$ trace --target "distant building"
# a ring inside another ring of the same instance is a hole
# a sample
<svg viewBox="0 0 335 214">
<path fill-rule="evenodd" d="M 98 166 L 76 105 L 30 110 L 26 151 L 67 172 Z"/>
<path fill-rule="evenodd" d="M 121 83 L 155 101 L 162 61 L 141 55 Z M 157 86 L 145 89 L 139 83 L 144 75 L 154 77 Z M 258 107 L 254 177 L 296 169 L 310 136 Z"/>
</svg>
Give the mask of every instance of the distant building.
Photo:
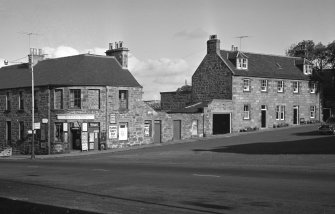
<svg viewBox="0 0 335 214">
<path fill-rule="evenodd" d="M 335 70 L 333 69 L 324 69 L 324 70 L 317 72 L 316 75 L 319 80 L 320 84 L 321 94 L 321 101 L 323 108 L 323 121 L 325 121 L 331 116 L 335 116 Z"/>
<path fill-rule="evenodd" d="M 159 143 L 177 139 L 192 137 L 190 126 L 183 130 L 179 123 L 186 118 L 193 118 L 189 115 L 178 115 L 171 117 L 163 112 L 157 112 L 142 100 L 142 87 L 136 80 L 127 68 L 128 62 L 128 49 L 121 43 L 110 44 L 105 56 L 87 54 L 51 59 L 44 59 L 42 53 L 33 48 L 29 56 L 34 61 L 35 97 L 34 103 L 35 107 L 36 154 L 62 153 L 74 150 L 96 150 L 100 148 L 116 148 L 153 143 Z M 0 147 L 11 146 L 16 153 L 31 153 L 31 135 L 27 131 L 32 130 L 31 69 L 28 64 L 20 64 L 0 68 Z M 173 124 L 180 127 L 173 129 Z M 195 115 L 196 120 L 201 116 Z M 193 132 L 195 137 L 199 134 Z"/>
<path fill-rule="evenodd" d="M 261 54 L 252 53 L 239 51 L 236 47 L 232 47 L 232 50 L 220 50 L 220 41 L 216 35 L 212 35 L 207 42 L 207 54 L 202 61 L 192 77 L 192 86 L 187 87 L 191 90 L 183 92 L 161 92 L 162 109 L 170 113 L 185 112 L 197 112 L 203 114 L 204 120 L 204 135 L 221 134 L 239 131 L 248 128 L 258 129 L 261 128 L 268 128 L 287 125 L 297 125 L 303 122 L 320 120 L 322 111 L 317 83 L 311 80 L 311 76 L 312 72 L 311 63 L 302 58 Z"/>
</svg>

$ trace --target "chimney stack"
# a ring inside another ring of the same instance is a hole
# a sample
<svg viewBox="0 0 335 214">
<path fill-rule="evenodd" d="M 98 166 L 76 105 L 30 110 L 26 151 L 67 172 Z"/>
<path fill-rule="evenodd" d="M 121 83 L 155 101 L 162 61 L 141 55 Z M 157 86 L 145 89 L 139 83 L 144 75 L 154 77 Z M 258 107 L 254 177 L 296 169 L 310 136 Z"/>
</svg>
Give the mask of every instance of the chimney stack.
<svg viewBox="0 0 335 214">
<path fill-rule="evenodd" d="M 211 54 L 215 53 L 219 55 L 220 53 L 220 41 L 221 40 L 217 39 L 217 35 L 210 35 L 209 40 L 207 42 L 207 54 Z"/>
<path fill-rule="evenodd" d="M 116 59 L 122 67 L 122 68 L 127 69 L 128 67 L 128 48 L 123 47 L 123 42 L 121 41 L 117 42 L 115 42 L 115 46 L 113 49 L 113 43 L 109 43 L 109 50 L 106 51 L 106 56 L 111 56 L 116 58 Z"/>
<path fill-rule="evenodd" d="M 28 55 L 29 63 L 30 64 L 32 64 L 34 66 L 40 61 L 44 60 L 44 54 L 42 49 L 32 48 L 30 48 L 30 54 Z"/>
</svg>

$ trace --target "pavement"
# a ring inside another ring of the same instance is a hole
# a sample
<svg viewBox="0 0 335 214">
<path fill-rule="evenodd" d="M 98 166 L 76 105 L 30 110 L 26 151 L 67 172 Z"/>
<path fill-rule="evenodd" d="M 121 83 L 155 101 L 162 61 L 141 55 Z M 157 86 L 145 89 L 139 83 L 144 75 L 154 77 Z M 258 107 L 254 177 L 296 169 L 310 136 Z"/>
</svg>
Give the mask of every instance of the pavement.
<svg viewBox="0 0 335 214">
<path fill-rule="evenodd" d="M 67 157 L 84 156 L 89 155 L 93 155 L 107 153 L 113 153 L 132 150 L 139 149 L 169 145 L 174 144 L 194 142 L 199 140 L 204 141 L 212 139 L 232 137 L 242 135 L 253 134 L 261 132 L 265 132 L 288 129 L 292 129 L 304 126 L 308 127 L 309 126 L 315 126 L 320 123 L 314 124 L 306 124 L 302 125 L 292 126 L 277 128 L 270 128 L 260 129 L 256 131 L 242 132 L 208 136 L 200 138 L 194 138 L 186 139 L 175 141 L 171 141 L 158 144 L 146 144 L 127 147 L 103 150 L 81 151 L 72 151 L 69 153 L 54 154 L 46 155 L 35 155 L 35 159 L 49 159 Z M 27 155 L 14 155 L 7 157 L 0 157 L 0 160 L 3 159 L 19 160 L 26 159 L 32 159 L 31 154 Z"/>
</svg>

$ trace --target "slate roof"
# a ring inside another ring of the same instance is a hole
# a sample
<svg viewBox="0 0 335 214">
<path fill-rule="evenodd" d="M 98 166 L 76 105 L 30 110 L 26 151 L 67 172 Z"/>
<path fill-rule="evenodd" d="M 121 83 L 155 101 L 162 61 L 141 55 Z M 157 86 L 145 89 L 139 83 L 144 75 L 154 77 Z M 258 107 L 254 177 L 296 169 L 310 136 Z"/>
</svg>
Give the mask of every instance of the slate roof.
<svg viewBox="0 0 335 214">
<path fill-rule="evenodd" d="M 49 85 L 58 86 L 84 86 L 86 85 L 93 86 L 142 87 L 127 69 L 123 69 L 114 57 L 102 56 L 87 54 L 82 54 L 73 56 L 43 60 L 37 63 L 34 67 L 34 72 L 35 86 L 44 86 Z M 0 89 L 31 87 L 31 73 L 28 64 L 20 64 L 0 68 Z"/>
<path fill-rule="evenodd" d="M 243 56 L 236 51 L 219 50 L 221 57 L 226 63 L 233 73 L 235 75 L 240 76 L 255 77 L 272 78 L 285 79 L 304 80 L 308 80 L 309 76 L 304 75 L 302 70 L 300 70 L 296 63 L 301 63 L 302 58 L 296 57 L 292 57 L 272 55 L 260 54 L 255 53 L 243 52 L 243 55 L 247 56 L 248 62 L 248 70 L 242 70 L 236 69 L 235 60 L 237 55 Z"/>
</svg>

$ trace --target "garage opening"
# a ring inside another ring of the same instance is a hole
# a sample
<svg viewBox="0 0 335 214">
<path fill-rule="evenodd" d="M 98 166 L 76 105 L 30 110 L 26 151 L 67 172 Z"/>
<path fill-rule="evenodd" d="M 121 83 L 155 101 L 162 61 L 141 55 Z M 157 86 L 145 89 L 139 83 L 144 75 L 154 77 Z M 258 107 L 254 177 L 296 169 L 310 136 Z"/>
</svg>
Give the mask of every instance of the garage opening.
<svg viewBox="0 0 335 214">
<path fill-rule="evenodd" d="M 213 135 L 222 134 L 230 133 L 230 114 L 213 114 Z"/>
</svg>

